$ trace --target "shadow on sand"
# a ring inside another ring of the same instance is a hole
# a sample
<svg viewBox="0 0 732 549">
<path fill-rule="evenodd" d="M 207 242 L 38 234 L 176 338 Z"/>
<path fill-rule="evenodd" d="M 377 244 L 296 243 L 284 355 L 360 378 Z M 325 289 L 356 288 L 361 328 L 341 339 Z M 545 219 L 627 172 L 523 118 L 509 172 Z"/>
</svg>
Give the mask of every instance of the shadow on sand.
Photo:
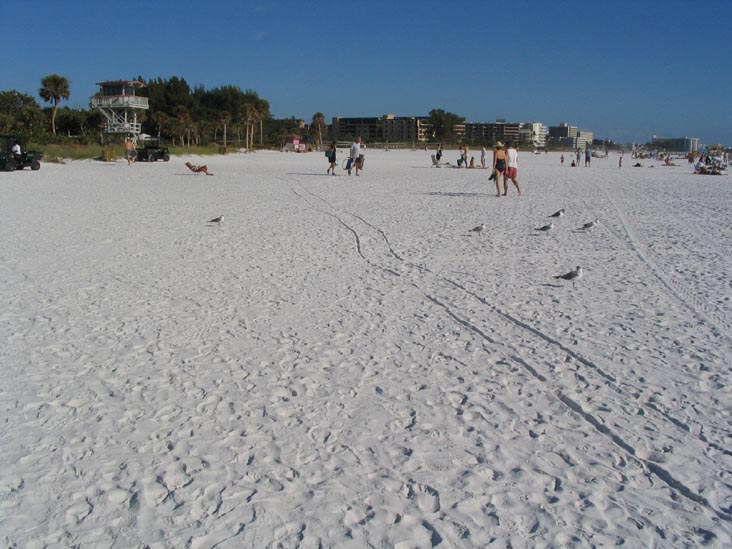
<svg viewBox="0 0 732 549">
<path fill-rule="evenodd" d="M 324 173 L 298 173 L 289 172 L 284 174 L 286 175 L 299 176 L 307 176 L 326 177 L 333 177 L 333 175 Z M 336 174 L 336 176 L 343 175 L 341 174 Z"/>
<path fill-rule="evenodd" d="M 413 193 L 412 194 L 433 196 L 456 197 L 490 197 L 495 195 L 483 193 L 475 192 L 456 192 L 438 191 L 433 192 Z"/>
</svg>

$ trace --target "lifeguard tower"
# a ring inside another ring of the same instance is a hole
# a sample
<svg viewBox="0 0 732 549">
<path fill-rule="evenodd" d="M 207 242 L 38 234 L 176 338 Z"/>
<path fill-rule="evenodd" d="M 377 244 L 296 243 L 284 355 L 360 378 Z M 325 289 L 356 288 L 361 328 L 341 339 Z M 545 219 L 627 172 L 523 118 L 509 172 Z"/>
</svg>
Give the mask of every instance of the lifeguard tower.
<svg viewBox="0 0 732 549">
<path fill-rule="evenodd" d="M 141 132 L 141 124 L 137 120 L 137 111 L 149 109 L 148 98 L 138 95 L 138 91 L 146 85 L 142 82 L 135 80 L 113 81 L 96 83 L 100 86 L 100 91 L 91 98 L 90 107 L 102 111 L 106 119 L 105 128 L 105 134 L 126 134 L 136 141 L 137 137 Z"/>
</svg>

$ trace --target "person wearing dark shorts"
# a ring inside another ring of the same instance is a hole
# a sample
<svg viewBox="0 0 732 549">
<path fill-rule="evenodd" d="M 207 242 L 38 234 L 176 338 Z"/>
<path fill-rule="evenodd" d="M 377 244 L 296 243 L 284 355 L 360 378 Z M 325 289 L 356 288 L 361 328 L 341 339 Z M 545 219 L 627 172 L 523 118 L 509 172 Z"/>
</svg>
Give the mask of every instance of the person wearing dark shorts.
<svg viewBox="0 0 732 549">
<path fill-rule="evenodd" d="M 500 187 L 500 181 L 506 168 L 506 153 L 503 149 L 503 145 L 500 141 L 496 143 L 493 152 L 493 163 L 492 167 L 495 180 L 496 188 L 497 192 L 496 196 L 501 196 Z"/>
<path fill-rule="evenodd" d="M 336 143 L 334 140 L 331 145 L 326 154 L 327 157 L 330 163 L 330 165 L 326 173 L 326 174 L 330 173 L 334 176 L 336 175 L 335 171 L 337 163 L 337 148 Z"/>
</svg>

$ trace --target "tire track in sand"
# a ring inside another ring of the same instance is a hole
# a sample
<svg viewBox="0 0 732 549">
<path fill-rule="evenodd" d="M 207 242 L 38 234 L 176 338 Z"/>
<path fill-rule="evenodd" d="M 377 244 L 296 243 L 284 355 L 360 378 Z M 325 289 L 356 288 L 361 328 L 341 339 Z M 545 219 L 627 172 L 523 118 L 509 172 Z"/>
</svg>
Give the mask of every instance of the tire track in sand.
<svg viewBox="0 0 732 549">
<path fill-rule="evenodd" d="M 712 326 L 716 331 L 718 335 L 723 335 L 728 339 L 732 339 L 732 323 L 723 318 L 713 311 L 697 298 L 688 288 L 676 281 L 653 259 L 652 254 L 642 242 L 633 225 L 622 209 L 603 186 L 595 184 L 607 199 L 615 211 L 632 250 L 636 253 L 645 267 L 667 290 L 675 298 L 698 318 Z"/>
<path fill-rule="evenodd" d="M 617 382 L 615 378 L 587 357 L 573 351 L 561 342 L 529 324 L 498 308 L 457 282 L 434 273 L 430 269 L 404 260 L 394 249 L 385 232 L 360 216 L 344 209 L 345 213 L 378 234 L 387 247 L 387 253 L 381 260 L 398 261 L 398 270 L 380 265 L 376 260 L 370 260 L 360 247 L 361 238 L 358 238 L 360 254 L 369 264 L 389 272 L 397 277 L 406 276 L 410 283 L 424 295 L 427 300 L 440 308 L 454 321 L 489 343 L 506 348 L 506 354 L 533 377 L 542 383 L 546 391 L 564 406 L 580 417 L 590 426 L 628 454 L 631 460 L 687 499 L 706 508 L 722 520 L 732 523 L 732 515 L 726 511 L 715 507 L 703 496 L 685 484 L 664 467 L 649 459 L 641 456 L 641 452 L 625 437 L 607 426 L 607 422 L 566 394 L 563 388 L 550 380 L 553 367 L 546 359 L 542 365 L 532 365 L 520 356 L 515 344 L 496 341 L 477 325 L 455 310 L 451 302 L 440 299 L 423 289 L 422 283 L 427 282 L 429 287 L 444 290 L 446 286 L 469 296 L 486 308 L 488 312 L 508 322 L 531 336 L 551 345 L 561 355 L 569 356 L 601 379 L 601 385 L 610 390 L 611 396 L 603 400 L 605 404 L 612 402 L 618 411 L 614 417 L 627 418 L 621 403 L 635 400 Z M 646 403 L 649 414 L 676 427 L 683 435 L 718 450 L 701 436 L 695 436 L 687 424 L 668 413 Z M 314 206 L 315 210 L 335 219 L 358 237 L 357 229 L 345 222 L 341 216 Z M 305 188 L 308 195 L 333 211 L 339 209 L 326 199 Z M 292 192 L 309 202 L 308 198 L 298 192 L 290 185 Z M 632 425 L 639 420 L 634 416 L 628 424 Z M 549 372 L 545 374 L 540 370 L 548 368 Z M 300 181 L 295 182 L 303 188 Z"/>
</svg>

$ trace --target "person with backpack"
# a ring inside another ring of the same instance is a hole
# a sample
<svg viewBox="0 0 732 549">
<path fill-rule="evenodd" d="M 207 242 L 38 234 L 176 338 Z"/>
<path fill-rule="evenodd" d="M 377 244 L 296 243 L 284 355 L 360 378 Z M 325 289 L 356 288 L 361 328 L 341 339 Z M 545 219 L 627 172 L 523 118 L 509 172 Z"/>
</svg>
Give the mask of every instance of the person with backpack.
<svg viewBox="0 0 732 549">
<path fill-rule="evenodd" d="M 331 173 L 334 177 L 337 174 L 335 173 L 337 162 L 336 153 L 337 149 L 335 140 L 328 149 L 325 154 L 328 159 L 330 163 L 330 166 L 325 174 Z"/>
</svg>

